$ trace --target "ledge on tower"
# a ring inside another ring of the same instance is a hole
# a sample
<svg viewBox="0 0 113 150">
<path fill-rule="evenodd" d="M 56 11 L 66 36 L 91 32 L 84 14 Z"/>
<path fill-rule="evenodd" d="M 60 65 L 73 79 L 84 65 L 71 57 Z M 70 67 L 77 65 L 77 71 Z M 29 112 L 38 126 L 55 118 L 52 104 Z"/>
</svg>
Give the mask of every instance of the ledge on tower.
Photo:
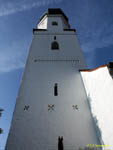
<svg viewBox="0 0 113 150">
<path fill-rule="evenodd" d="M 35 28 L 33 30 L 33 34 L 34 34 L 36 30 L 36 32 L 41 31 L 47 31 L 47 29 L 39 29 Z"/>
<path fill-rule="evenodd" d="M 63 12 L 60 8 L 49 8 L 48 11 L 45 12 L 40 19 L 41 21 L 43 19 L 45 15 L 62 15 L 68 23 L 68 18 Z"/>
</svg>

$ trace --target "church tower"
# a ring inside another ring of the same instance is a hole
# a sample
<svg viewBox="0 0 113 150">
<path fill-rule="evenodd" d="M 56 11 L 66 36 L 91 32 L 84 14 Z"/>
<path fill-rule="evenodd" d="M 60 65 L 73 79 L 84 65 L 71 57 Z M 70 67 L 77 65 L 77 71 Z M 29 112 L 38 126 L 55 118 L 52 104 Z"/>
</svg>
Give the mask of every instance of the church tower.
<svg viewBox="0 0 113 150">
<path fill-rule="evenodd" d="M 76 36 L 76 30 L 71 29 L 67 18 L 61 9 L 49 9 L 41 18 L 35 29 L 33 29 L 33 38 L 29 52 L 26 64 L 17 99 L 9 134 L 6 146 L 6 150 L 58 150 L 59 140 L 59 136 L 63 137 L 62 143 L 60 143 L 64 148 L 64 150 L 73 150 L 84 149 L 89 144 L 93 145 L 94 144 L 99 145 L 98 137 L 97 137 L 89 107 L 86 94 L 81 75 L 79 69 L 88 69 L 86 64 Z"/>
</svg>

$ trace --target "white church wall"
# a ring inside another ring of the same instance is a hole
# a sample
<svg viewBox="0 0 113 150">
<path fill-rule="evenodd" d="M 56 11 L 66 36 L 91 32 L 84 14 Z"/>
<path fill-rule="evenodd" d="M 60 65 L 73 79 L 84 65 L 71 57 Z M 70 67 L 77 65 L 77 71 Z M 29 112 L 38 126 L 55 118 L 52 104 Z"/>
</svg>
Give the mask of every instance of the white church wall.
<svg viewBox="0 0 113 150">
<path fill-rule="evenodd" d="M 69 29 L 69 24 L 67 23 L 62 15 L 51 15 L 47 16 L 48 15 L 44 16 L 44 17 L 39 23 L 37 26 L 38 29 L 48 29 L 48 31 L 55 32 L 59 31 L 57 32 L 63 32 L 64 29 Z M 52 25 L 53 22 L 56 22 L 58 24 L 56 25 Z"/>
<path fill-rule="evenodd" d="M 62 17 L 58 13 L 57 17 L 48 15 L 47 31 L 34 30 L 33 38 L 28 57 L 23 76 L 18 95 L 14 112 L 10 130 L 6 146 L 6 150 L 58 150 L 58 136 L 64 136 L 64 150 L 73 150 L 78 149 L 81 147 L 85 147 L 89 144 L 100 144 L 96 132 L 93 122 L 87 99 L 87 97 L 81 76 L 79 70 L 82 69 L 88 69 L 86 64 L 77 39 L 76 34 L 73 30 L 65 31 L 63 30 L 64 28 Z M 58 30 L 54 30 L 51 26 L 52 19 L 59 22 L 58 25 Z M 51 49 L 51 45 L 53 41 L 57 41 L 59 45 L 59 49 Z M 54 94 L 54 87 L 57 82 L 58 86 L 58 94 L 56 97 Z M 52 107 L 51 109 L 50 104 Z"/>
<path fill-rule="evenodd" d="M 48 150 L 57 150 L 57 140 L 58 136 L 64 136 L 64 146 L 65 150 L 72 150 L 77 149 L 80 147 L 84 147 L 88 144 L 99 144 L 95 130 L 93 124 L 88 105 L 87 98 L 81 78 L 78 69 L 75 69 L 76 64 L 65 62 L 34 62 L 32 59 L 28 64 L 23 77 L 23 81 L 20 88 L 15 110 L 10 134 L 9 135 L 10 137 L 8 142 L 9 144 L 6 150 L 20 150 L 20 148 L 23 150 L 33 150 L 40 149 L 42 150 L 48 148 Z M 54 84 L 58 82 L 58 96 L 54 96 Z M 52 104 L 55 106 L 53 110 L 48 111 L 48 104 Z M 25 105 L 30 106 L 28 111 L 24 111 Z M 73 105 L 78 105 L 78 110 L 73 110 Z"/>
<path fill-rule="evenodd" d="M 86 90 L 88 96 L 90 101 L 91 109 L 93 116 L 97 119 L 98 123 L 97 121 L 98 126 L 100 129 L 102 137 L 102 139 L 105 145 L 109 145 L 108 147 L 104 147 L 106 148 L 104 149 L 113 150 L 113 80 L 109 73 L 107 66 L 106 67 L 102 67 L 94 71 L 90 72 L 81 72 L 81 73 L 84 83 Z"/>
<path fill-rule="evenodd" d="M 56 33 L 52 34 L 48 34 L 48 32 L 47 31 L 41 32 L 38 31 L 34 36 L 33 38 L 32 45 L 31 44 L 32 50 L 30 52 L 29 57 L 31 57 L 31 59 L 38 59 L 45 60 L 49 59 L 51 60 L 58 59 L 62 61 L 62 60 L 73 61 L 75 64 L 76 62 L 76 68 L 83 69 L 87 69 L 87 64 L 86 66 L 85 60 L 82 53 L 80 46 L 79 46 L 77 38 L 74 32 L 69 33 L 67 37 L 67 31 L 65 31 L 61 34 Z M 57 41 L 59 45 L 59 49 L 57 50 L 53 50 L 51 49 L 51 45 L 53 41 Z M 54 40 L 54 36 L 56 36 L 56 40 Z"/>
<path fill-rule="evenodd" d="M 77 40 L 73 32 L 67 39 L 65 32 L 63 35 L 56 35 L 56 39 L 58 39 L 60 48 L 59 50 L 51 50 L 51 42 L 53 41 L 54 35 L 49 35 L 48 32 L 44 32 L 42 31 L 40 36 L 40 32 L 34 35 L 30 49 L 25 69 L 18 96 L 12 123 L 7 144 L 6 146 L 6 150 L 12 149 L 13 150 L 20 150 L 20 148 L 23 150 L 30 149 L 34 150 L 39 149 L 46 149 L 47 145 L 49 150 L 57 149 L 57 140 L 58 136 L 64 136 L 64 142 L 65 150 L 78 148 L 80 147 L 84 147 L 88 144 L 99 144 L 99 143 L 93 124 L 87 100 L 87 97 L 84 88 L 83 83 L 80 76 L 79 69 L 87 68 L 79 46 L 78 46 Z M 54 85 L 56 83 L 58 83 L 58 90 L 59 94 L 58 97 L 53 95 Z M 56 107 L 52 112 L 48 112 L 48 104 L 52 104 Z M 75 58 L 80 60 L 80 65 L 73 61 L 67 61 L 71 58 Z M 78 111 L 73 109 L 72 105 L 77 105 L 79 110 Z M 25 105 L 30 107 L 28 111 L 24 111 Z M 58 61 L 63 60 L 65 61 Z"/>
<path fill-rule="evenodd" d="M 61 15 L 57 16 L 59 15 L 55 16 L 49 16 L 48 19 L 48 31 L 54 32 L 58 31 L 56 32 L 61 32 L 65 29 L 69 29 L 69 25 L 65 22 L 64 23 L 64 19 Z M 54 21 L 58 23 L 59 24 L 55 26 L 51 24 L 53 23 L 51 22 L 55 22 Z"/>
</svg>

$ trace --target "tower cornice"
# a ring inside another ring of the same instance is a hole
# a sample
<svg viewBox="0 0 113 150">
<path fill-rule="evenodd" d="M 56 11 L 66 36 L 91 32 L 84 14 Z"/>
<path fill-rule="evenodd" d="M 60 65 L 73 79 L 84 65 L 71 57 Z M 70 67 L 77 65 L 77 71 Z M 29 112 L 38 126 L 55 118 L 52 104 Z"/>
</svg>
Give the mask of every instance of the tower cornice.
<svg viewBox="0 0 113 150">
<path fill-rule="evenodd" d="M 60 8 L 49 8 L 48 11 L 47 11 L 41 16 L 40 21 L 47 15 L 47 16 L 50 15 L 62 15 L 68 23 L 68 18 L 63 12 Z"/>
</svg>

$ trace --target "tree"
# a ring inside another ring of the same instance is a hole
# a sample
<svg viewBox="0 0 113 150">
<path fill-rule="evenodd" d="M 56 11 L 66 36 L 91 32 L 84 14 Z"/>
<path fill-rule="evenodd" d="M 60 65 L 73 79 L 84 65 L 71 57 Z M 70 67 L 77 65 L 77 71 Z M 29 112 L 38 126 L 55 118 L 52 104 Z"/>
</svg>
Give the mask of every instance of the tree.
<svg viewBox="0 0 113 150">
<path fill-rule="evenodd" d="M 3 129 L 1 127 L 0 129 L 0 134 L 4 133 L 3 132 Z"/>
<path fill-rule="evenodd" d="M 5 110 L 1 109 L 0 110 L 0 118 L 2 116 L 2 112 Z M 0 134 L 4 133 L 3 132 L 3 129 L 1 127 L 0 129 Z"/>
</svg>

